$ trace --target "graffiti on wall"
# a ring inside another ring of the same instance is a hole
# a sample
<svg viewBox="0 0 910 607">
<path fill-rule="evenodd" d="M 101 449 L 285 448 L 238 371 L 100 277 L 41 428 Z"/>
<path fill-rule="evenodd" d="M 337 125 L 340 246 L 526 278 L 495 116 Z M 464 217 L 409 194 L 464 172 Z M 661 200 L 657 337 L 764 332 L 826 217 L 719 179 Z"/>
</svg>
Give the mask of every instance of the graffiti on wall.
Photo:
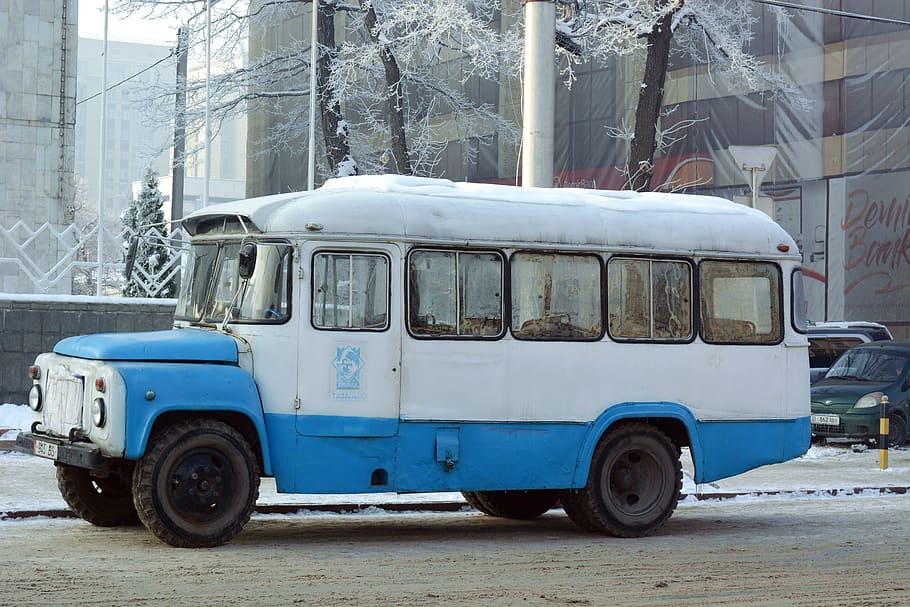
<svg viewBox="0 0 910 607">
<path fill-rule="evenodd" d="M 908 315 L 904 309 L 905 292 L 910 286 L 910 190 L 904 182 L 901 188 L 887 188 L 859 187 L 848 190 L 843 219 L 840 226 L 844 234 L 844 294 L 846 307 L 868 313 L 876 311 L 880 320 L 895 320 Z"/>
</svg>

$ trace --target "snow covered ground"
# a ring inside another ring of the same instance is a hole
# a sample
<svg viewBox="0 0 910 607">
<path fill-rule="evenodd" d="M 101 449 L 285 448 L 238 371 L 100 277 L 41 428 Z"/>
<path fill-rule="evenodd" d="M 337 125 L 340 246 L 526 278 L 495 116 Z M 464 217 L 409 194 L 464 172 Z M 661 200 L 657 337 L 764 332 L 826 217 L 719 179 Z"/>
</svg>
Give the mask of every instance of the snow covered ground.
<svg viewBox="0 0 910 607">
<path fill-rule="evenodd" d="M 878 495 L 881 489 L 896 489 L 900 493 L 910 486 L 910 449 L 890 450 L 888 470 L 880 470 L 878 449 L 855 451 L 848 446 L 813 446 L 806 455 L 790 462 L 764 467 L 711 484 L 695 485 L 687 472 L 682 491 L 689 496 L 684 502 L 696 501 L 695 494 L 702 496 L 738 494 L 737 500 L 784 499 L 814 495 L 821 499 L 850 495 Z M 57 490 L 53 462 L 10 451 L 0 451 L 0 514 L 6 512 L 62 509 L 66 507 Z M 402 495 L 388 493 L 357 495 L 290 495 L 277 493 L 273 480 L 263 478 L 258 505 L 268 505 L 367 504 L 461 501 L 460 493 L 445 493 Z M 13 440 L 19 429 L 28 429 L 35 416 L 25 405 L 0 404 L 0 428 L 14 428 L 0 438 L 4 441 Z M 691 472 L 691 463 L 684 454 L 684 469 Z"/>
</svg>

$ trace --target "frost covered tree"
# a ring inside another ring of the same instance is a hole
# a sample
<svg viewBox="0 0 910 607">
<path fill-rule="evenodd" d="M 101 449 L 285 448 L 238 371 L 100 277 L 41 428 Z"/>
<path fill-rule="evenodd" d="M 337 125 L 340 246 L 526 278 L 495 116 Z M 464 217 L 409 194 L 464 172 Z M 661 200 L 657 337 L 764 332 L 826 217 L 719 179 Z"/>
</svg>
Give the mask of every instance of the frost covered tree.
<svg viewBox="0 0 910 607">
<path fill-rule="evenodd" d="M 807 102 L 792 82 L 775 66 L 768 66 L 747 52 L 757 18 L 753 12 L 754 4 L 751 0 L 594 0 L 581 5 L 563 24 L 564 35 L 576 44 L 584 59 L 599 60 L 619 52 L 640 52 L 645 58 L 633 129 L 614 127 L 611 133 L 630 142 L 629 157 L 625 168 L 628 188 L 641 191 L 650 189 L 655 153 L 681 136 L 678 129 L 686 127 L 686 120 L 662 132 L 661 122 L 668 112 L 663 107 L 664 86 L 673 49 L 696 65 L 709 65 L 713 73 L 722 74 L 732 86 L 780 97 L 796 107 L 805 107 Z M 780 25 L 790 17 L 782 8 L 768 7 Z"/>
<path fill-rule="evenodd" d="M 318 0 L 318 37 L 317 84 L 322 155 L 318 164 L 324 177 L 390 171 L 425 175 L 438 163 L 440 151 L 447 141 L 490 140 L 495 136 L 518 145 L 520 127 L 499 115 L 495 103 L 481 101 L 465 91 L 482 78 L 497 82 L 501 72 L 507 74 L 520 59 L 520 35 L 518 24 L 502 34 L 496 24 L 502 7 L 499 0 L 451 0 L 424 2 L 413 0 Z M 309 20 L 311 0 L 222 0 L 212 4 L 213 63 L 230 64 L 249 40 L 249 58 L 244 65 L 214 72 L 210 87 L 210 109 L 215 125 L 234 112 L 257 109 L 269 115 L 268 137 L 253 144 L 261 151 L 298 151 L 307 141 L 310 61 Z M 177 16 L 189 28 L 191 52 L 198 57 L 203 49 L 205 0 L 121 0 L 113 5 L 116 12 L 146 16 Z M 190 79 L 187 83 L 187 132 L 200 131 L 203 112 L 204 81 Z M 173 110 L 167 91 L 162 91 L 155 121 L 169 121 Z"/>
<path fill-rule="evenodd" d="M 520 3 L 513 0 L 318 0 L 318 58 L 316 68 L 322 155 L 318 166 L 323 177 L 382 172 L 431 174 L 447 142 L 493 141 L 518 147 L 520 127 L 501 112 L 497 102 L 469 92 L 482 81 L 498 84 L 521 76 L 523 34 Z M 788 102 L 805 103 L 780 69 L 763 64 L 747 52 L 755 19 L 752 0 L 556 0 L 560 21 L 553 59 L 570 85 L 574 66 L 583 61 L 604 62 L 626 53 L 640 53 L 644 65 L 633 127 L 613 125 L 611 133 L 630 142 L 626 186 L 638 190 L 650 189 L 655 153 L 679 138 L 686 121 L 664 129 L 663 91 L 671 52 L 677 52 L 697 65 L 707 65 L 734 86 L 784 97 Z M 231 64 L 250 40 L 249 59 L 244 65 L 214 74 L 209 105 L 216 125 L 234 112 L 257 109 L 269 116 L 265 139 L 252 142 L 261 153 L 299 151 L 307 141 L 310 52 L 308 21 L 313 0 L 221 0 L 212 3 L 213 63 Z M 114 10 L 151 16 L 176 16 L 187 24 L 197 57 L 202 48 L 206 0 L 118 0 Z M 187 81 L 187 131 L 202 130 L 204 81 Z M 172 119 L 172 104 L 163 102 L 159 121 Z M 788 16 L 784 9 L 766 8 L 783 23 Z"/>
<path fill-rule="evenodd" d="M 168 298 L 176 296 L 177 288 L 176 269 L 172 270 L 171 258 L 172 254 L 170 248 L 164 244 L 168 231 L 164 221 L 163 198 L 158 186 L 158 174 L 150 167 L 145 171 L 140 192 L 130 203 L 121 216 L 127 240 L 124 244 L 124 262 L 131 235 L 139 236 L 132 276 L 128 278 L 122 290 L 123 297 L 145 297 Z"/>
</svg>

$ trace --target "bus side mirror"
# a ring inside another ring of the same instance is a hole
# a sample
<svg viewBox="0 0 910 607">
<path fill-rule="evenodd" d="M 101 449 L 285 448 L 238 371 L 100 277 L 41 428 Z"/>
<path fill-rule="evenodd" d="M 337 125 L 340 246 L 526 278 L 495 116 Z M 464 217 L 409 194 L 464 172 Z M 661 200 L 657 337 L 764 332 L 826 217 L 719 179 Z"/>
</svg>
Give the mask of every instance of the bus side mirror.
<svg viewBox="0 0 910 607">
<path fill-rule="evenodd" d="M 125 269 L 124 273 L 127 280 L 130 280 L 134 268 L 139 240 L 139 236 L 133 236 L 130 241 L 125 260 Z"/>
<path fill-rule="evenodd" d="M 257 248 L 255 244 L 251 243 L 245 243 L 241 248 L 238 257 L 240 278 L 245 280 L 251 277 L 255 268 Z"/>
</svg>

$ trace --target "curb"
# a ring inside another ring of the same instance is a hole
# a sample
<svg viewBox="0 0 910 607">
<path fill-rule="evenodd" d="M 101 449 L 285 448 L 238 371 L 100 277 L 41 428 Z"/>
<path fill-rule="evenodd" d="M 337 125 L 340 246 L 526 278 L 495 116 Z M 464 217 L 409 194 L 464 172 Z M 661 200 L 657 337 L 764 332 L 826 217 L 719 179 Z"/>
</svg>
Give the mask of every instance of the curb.
<svg viewBox="0 0 910 607">
<path fill-rule="evenodd" d="M 0 451 L 13 450 L 15 443 L 15 438 L 11 439 L 0 439 Z M 0 427 L 0 437 L 2 437 L 8 432 L 16 430 L 12 428 Z"/>
<path fill-rule="evenodd" d="M 359 514 L 376 511 L 397 512 L 469 512 L 475 510 L 465 502 L 395 502 L 391 503 L 359 504 L 275 504 L 257 505 L 252 512 L 256 514 L 300 514 L 312 512 L 327 512 L 343 514 Z M 792 490 L 680 494 L 680 502 L 692 497 L 699 501 L 726 501 L 741 497 L 842 497 L 873 494 L 884 495 L 907 495 L 910 491 L 910 487 L 904 486 L 894 487 L 859 487 L 840 489 Z M 0 521 L 42 517 L 67 519 L 78 518 L 74 513 L 67 509 L 0 511 Z"/>
</svg>

